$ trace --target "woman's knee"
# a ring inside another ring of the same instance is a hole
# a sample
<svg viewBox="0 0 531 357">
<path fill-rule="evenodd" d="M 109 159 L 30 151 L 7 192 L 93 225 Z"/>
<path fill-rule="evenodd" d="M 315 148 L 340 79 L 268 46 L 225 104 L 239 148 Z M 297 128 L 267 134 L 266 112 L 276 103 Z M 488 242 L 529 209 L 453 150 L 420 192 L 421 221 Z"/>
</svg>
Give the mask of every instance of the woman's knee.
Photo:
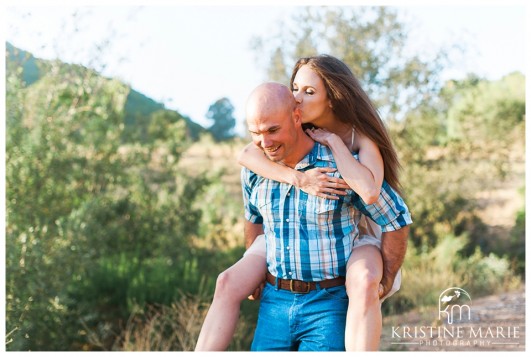
<svg viewBox="0 0 531 357">
<path fill-rule="evenodd" d="M 374 296 L 378 297 L 378 290 L 379 284 L 381 280 L 381 272 L 371 270 L 365 267 L 364 268 L 358 269 L 347 274 L 346 286 L 347 294 L 351 297 L 357 297 Z"/>
<path fill-rule="evenodd" d="M 226 270 L 221 273 L 217 276 L 214 298 L 236 298 L 237 296 L 236 292 L 238 291 L 238 284 L 231 271 L 230 270 Z"/>
</svg>

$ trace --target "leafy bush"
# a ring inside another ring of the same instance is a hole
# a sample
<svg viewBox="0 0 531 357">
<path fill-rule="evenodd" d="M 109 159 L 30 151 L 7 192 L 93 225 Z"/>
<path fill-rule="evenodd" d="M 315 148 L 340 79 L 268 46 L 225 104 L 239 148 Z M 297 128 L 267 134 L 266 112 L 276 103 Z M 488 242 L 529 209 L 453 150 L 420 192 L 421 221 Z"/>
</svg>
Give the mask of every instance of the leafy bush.
<svg viewBox="0 0 531 357">
<path fill-rule="evenodd" d="M 402 270 L 403 281 L 401 289 L 397 294 L 384 303 L 384 313 L 400 313 L 414 306 L 434 306 L 437 302 L 441 292 L 450 287 L 461 287 L 474 296 L 482 296 L 514 289 L 520 287 L 520 279 L 514 275 L 509 260 L 499 257 L 492 253 L 488 255 L 483 255 L 478 247 L 471 256 L 464 256 L 460 253 L 467 244 L 467 239 L 465 235 L 458 237 L 447 235 L 438 241 L 437 245 L 431 250 L 409 246 Z"/>
<path fill-rule="evenodd" d="M 204 275 L 192 265 L 198 263 L 190 254 L 190 237 L 198 234 L 201 211 L 193 203 L 210 181 L 203 173 L 190 177 L 180 173 L 177 166 L 186 138 L 185 127 L 170 123 L 166 137 L 156 139 L 155 145 L 122 145 L 120 141 L 127 88 L 117 81 L 106 79 L 83 67 L 52 64 L 46 75 L 30 87 L 23 87 L 19 72 L 9 69 L 8 82 L 13 94 L 9 96 L 7 162 L 7 213 L 8 217 L 6 267 L 8 278 L 6 282 L 6 330 L 11 333 L 7 348 L 14 350 L 53 350 L 90 349 L 86 342 L 86 330 L 79 325 L 99 319 L 96 328 L 108 332 L 108 339 L 112 339 L 120 320 L 127 317 L 134 305 L 154 301 L 168 303 L 176 294 L 174 284 L 180 281 L 198 283 Z"/>
</svg>

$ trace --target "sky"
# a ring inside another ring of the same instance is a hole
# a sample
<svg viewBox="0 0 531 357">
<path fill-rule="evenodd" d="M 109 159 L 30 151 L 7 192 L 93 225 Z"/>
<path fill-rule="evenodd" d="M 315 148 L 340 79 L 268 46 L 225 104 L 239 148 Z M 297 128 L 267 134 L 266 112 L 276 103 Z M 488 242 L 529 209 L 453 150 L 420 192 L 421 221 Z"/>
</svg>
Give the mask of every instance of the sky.
<svg viewBox="0 0 531 357">
<path fill-rule="evenodd" d="M 176 6 L 163 1 L 146 3 L 141 1 L 99 2 L 99 6 L 83 7 L 68 5 L 78 3 L 11 1 L 5 9 L 5 38 L 15 46 L 33 53 L 36 57 L 49 59 L 58 58 L 65 62 L 82 64 L 101 69 L 104 75 L 120 79 L 142 93 L 189 117 L 203 126 L 212 125 L 205 117 L 208 107 L 221 97 L 227 97 L 235 107 L 234 115 L 238 123 L 238 131 L 242 132 L 246 97 L 254 87 L 267 79 L 264 65 L 268 59 L 257 60 L 256 52 L 251 49 L 251 37 L 267 37 L 277 33 L 280 21 L 288 22 L 299 4 L 317 5 L 306 2 L 285 2 L 273 1 L 274 5 L 244 5 L 232 2 L 220 6 L 210 2 L 200 1 L 201 6 L 191 5 L 192 1 L 182 1 Z M 517 1 L 509 6 L 487 1 L 487 6 L 462 1 L 444 5 L 418 5 L 426 2 L 402 5 L 398 7 L 401 16 L 411 29 L 411 43 L 409 48 L 412 53 L 437 49 L 445 44 L 460 43 L 467 51 L 467 55 L 443 73 L 446 78 L 459 79 L 471 71 L 490 79 L 497 79 L 515 70 L 525 72 L 525 30 L 526 8 Z M 98 44 L 103 48 L 99 53 L 96 49 Z M 351 2 L 339 2 L 344 7 Z M 111 39 L 107 45 L 105 39 Z"/>
</svg>

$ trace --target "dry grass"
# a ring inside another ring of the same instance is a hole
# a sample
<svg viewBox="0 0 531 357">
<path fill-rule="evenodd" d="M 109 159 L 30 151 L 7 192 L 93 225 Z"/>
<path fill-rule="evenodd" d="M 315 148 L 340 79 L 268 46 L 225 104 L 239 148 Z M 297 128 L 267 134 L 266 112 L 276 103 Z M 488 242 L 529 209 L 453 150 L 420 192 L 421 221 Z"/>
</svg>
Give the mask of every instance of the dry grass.
<svg viewBox="0 0 531 357">
<path fill-rule="evenodd" d="M 218 143 L 213 142 L 209 137 L 205 136 L 200 140 L 189 147 L 180 160 L 179 166 L 186 170 L 191 174 L 197 174 L 205 171 L 212 172 L 217 172 L 221 170 L 224 172 L 222 180 L 227 186 L 231 194 L 234 193 L 241 194 L 240 181 L 240 173 L 241 167 L 237 162 L 237 155 L 247 143 L 242 139 L 228 142 Z"/>
<path fill-rule="evenodd" d="M 207 305 L 198 297 L 183 297 L 181 300 L 169 306 L 153 307 L 149 308 L 142 316 L 138 315 L 130 319 L 127 324 L 120 337 L 115 344 L 113 350 L 124 351 L 193 351 L 207 310 Z"/>
<path fill-rule="evenodd" d="M 205 299 L 197 296 L 187 296 L 170 306 L 150 307 L 142 314 L 137 314 L 128 321 L 124 329 L 112 348 L 115 351 L 193 351 L 195 347 L 204 319 L 210 305 Z M 230 349 L 239 351 L 249 349 L 253 329 L 255 327 L 241 316 Z"/>
</svg>

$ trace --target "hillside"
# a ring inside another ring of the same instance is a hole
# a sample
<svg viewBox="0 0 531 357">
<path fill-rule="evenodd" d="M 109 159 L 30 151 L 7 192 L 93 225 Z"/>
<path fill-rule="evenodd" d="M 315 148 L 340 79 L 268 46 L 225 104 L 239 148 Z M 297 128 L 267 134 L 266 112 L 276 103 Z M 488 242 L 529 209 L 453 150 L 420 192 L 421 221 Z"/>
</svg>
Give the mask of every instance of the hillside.
<svg viewBox="0 0 531 357">
<path fill-rule="evenodd" d="M 158 102 L 131 88 L 130 89 L 124 108 L 124 117 L 125 131 L 127 136 L 137 139 L 142 139 L 151 119 L 152 114 L 159 111 L 165 111 L 175 114 L 186 123 L 190 139 L 196 141 L 202 133 L 206 132 L 206 129 L 194 122 L 191 118 L 182 115 L 176 111 L 170 110 L 165 108 L 164 104 Z M 14 62 L 22 67 L 22 77 L 27 86 L 30 86 L 36 82 L 45 75 L 45 71 L 50 61 L 45 60 L 34 57 L 31 53 L 17 48 L 8 42 L 6 42 L 6 50 L 7 54 L 6 58 L 8 62 Z"/>
</svg>

